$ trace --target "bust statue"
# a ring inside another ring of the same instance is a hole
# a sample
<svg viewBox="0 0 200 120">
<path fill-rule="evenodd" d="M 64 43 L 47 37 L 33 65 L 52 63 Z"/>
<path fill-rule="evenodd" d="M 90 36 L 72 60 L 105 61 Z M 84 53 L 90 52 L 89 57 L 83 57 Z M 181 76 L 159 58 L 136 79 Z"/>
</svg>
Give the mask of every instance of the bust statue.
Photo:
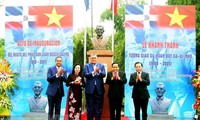
<svg viewBox="0 0 200 120">
<path fill-rule="evenodd" d="M 163 96 L 165 91 L 165 87 L 164 83 L 160 82 L 159 81 L 156 85 L 155 92 L 157 96 L 156 98 L 152 99 L 149 101 L 152 109 L 152 113 L 155 114 L 168 114 L 169 107 L 172 101 L 170 100 L 172 99 L 169 99 Z"/>
<path fill-rule="evenodd" d="M 42 89 L 43 91 L 42 83 L 39 81 L 35 81 L 33 89 L 34 93 L 34 96 L 29 98 L 28 99 L 29 106 L 30 108 L 30 112 L 45 112 L 45 108 L 46 108 L 48 102 L 46 97 L 41 95 Z"/>
<path fill-rule="evenodd" d="M 94 49 L 106 49 L 107 41 L 108 43 L 108 38 L 104 36 L 103 35 L 104 31 L 104 27 L 101 25 L 97 25 L 95 31 L 97 36 L 93 38 L 92 37 L 92 42 Z"/>
</svg>

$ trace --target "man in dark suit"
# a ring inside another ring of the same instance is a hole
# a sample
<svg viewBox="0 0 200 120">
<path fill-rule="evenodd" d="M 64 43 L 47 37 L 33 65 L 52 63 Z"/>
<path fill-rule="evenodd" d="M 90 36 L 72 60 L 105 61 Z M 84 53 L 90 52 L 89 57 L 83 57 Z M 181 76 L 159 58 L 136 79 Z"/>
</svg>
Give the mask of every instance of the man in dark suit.
<svg viewBox="0 0 200 120">
<path fill-rule="evenodd" d="M 49 68 L 47 74 L 47 80 L 49 83 L 47 89 L 46 94 L 48 97 L 49 112 L 48 113 L 48 120 L 55 120 L 59 120 L 60 116 L 61 102 L 64 95 L 63 82 L 66 82 L 67 78 L 66 74 L 66 70 L 62 68 L 62 59 L 59 55 L 55 60 L 56 65 L 52 67 Z M 53 110 L 55 113 L 55 118 L 53 119 Z"/>
<path fill-rule="evenodd" d="M 121 118 L 121 114 L 122 102 L 124 95 L 124 83 L 125 85 L 127 81 L 126 76 L 125 72 L 119 71 L 119 67 L 118 63 L 112 63 L 112 71 L 107 73 L 106 85 L 107 83 L 109 86 L 108 94 L 109 100 L 110 110 L 110 114 L 111 120 L 120 120 Z M 116 116 L 115 114 L 116 112 Z"/>
<path fill-rule="evenodd" d="M 136 70 L 136 72 L 132 74 L 131 73 L 129 84 L 130 86 L 134 86 L 132 91 L 132 95 L 133 101 L 135 108 L 135 118 L 136 120 L 140 120 L 140 107 L 142 110 L 142 120 L 147 120 L 147 109 L 148 103 L 150 96 L 148 91 L 147 86 L 150 85 L 149 73 L 147 73 L 143 71 L 142 72 L 143 67 L 142 63 L 138 62 L 136 62 L 134 66 Z"/>
<path fill-rule="evenodd" d="M 93 120 L 94 116 L 95 118 L 95 120 L 100 120 L 102 112 L 103 102 L 104 92 L 105 92 L 103 79 L 106 75 L 105 70 L 105 68 L 103 64 L 99 63 L 96 62 L 97 58 L 97 55 L 95 54 L 91 54 L 90 57 L 90 63 L 86 64 L 84 70 L 84 76 L 86 79 L 85 93 L 86 97 L 87 116 L 87 118 L 89 120 Z"/>
</svg>

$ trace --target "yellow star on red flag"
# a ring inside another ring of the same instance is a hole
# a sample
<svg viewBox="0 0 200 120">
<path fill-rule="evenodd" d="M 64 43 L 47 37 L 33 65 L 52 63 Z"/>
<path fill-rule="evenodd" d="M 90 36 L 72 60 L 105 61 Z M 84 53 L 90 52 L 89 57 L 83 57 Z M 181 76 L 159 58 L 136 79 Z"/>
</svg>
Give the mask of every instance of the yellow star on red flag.
<svg viewBox="0 0 200 120">
<path fill-rule="evenodd" d="M 183 26 L 182 21 L 188 16 L 186 15 L 180 15 L 178 10 L 177 7 L 176 7 L 173 14 L 166 13 L 171 19 L 169 26 L 171 26 L 175 24 L 177 24 L 181 27 L 183 28 Z"/>
<path fill-rule="evenodd" d="M 50 25 L 54 23 L 58 26 L 61 27 L 60 20 L 66 15 L 58 14 L 57 13 L 57 12 L 55 8 L 56 7 L 54 7 L 51 13 L 52 14 L 49 14 L 45 13 L 46 16 L 49 17 L 49 20 L 47 25 Z"/>
</svg>

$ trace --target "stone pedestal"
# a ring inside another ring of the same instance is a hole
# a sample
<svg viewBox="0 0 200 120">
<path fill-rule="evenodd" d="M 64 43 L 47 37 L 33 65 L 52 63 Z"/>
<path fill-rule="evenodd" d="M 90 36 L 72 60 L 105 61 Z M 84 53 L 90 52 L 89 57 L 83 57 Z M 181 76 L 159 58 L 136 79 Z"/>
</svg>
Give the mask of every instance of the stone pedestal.
<svg viewBox="0 0 200 120">
<path fill-rule="evenodd" d="M 22 116 L 24 120 L 48 120 L 48 113 L 36 112 L 29 112 L 22 115 Z"/>
<path fill-rule="evenodd" d="M 148 115 L 148 120 L 174 120 L 174 116 L 173 115 L 161 114 L 150 114 L 152 115 Z"/>
<path fill-rule="evenodd" d="M 110 50 L 90 50 L 87 52 L 87 56 L 90 56 L 91 53 L 93 53 L 97 54 L 97 62 L 101 63 L 105 65 L 106 72 L 111 71 L 112 69 L 111 65 L 113 61 L 112 62 L 113 52 Z M 105 120 L 110 118 L 110 114 L 109 103 L 108 94 L 108 90 L 109 86 L 106 84 L 104 84 L 105 89 L 104 100 L 103 109 L 102 116 L 102 120 Z"/>
</svg>

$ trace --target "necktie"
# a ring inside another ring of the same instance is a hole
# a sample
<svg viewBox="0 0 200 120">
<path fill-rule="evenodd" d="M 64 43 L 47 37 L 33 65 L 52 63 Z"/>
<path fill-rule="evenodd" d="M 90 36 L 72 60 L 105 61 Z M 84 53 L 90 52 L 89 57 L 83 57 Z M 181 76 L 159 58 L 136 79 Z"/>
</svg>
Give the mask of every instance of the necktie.
<svg viewBox="0 0 200 120">
<path fill-rule="evenodd" d="M 57 72 L 60 68 L 61 67 L 57 67 Z"/>
<path fill-rule="evenodd" d="M 115 79 L 117 79 L 117 72 L 114 72 Z"/>
<path fill-rule="evenodd" d="M 96 64 L 93 64 L 93 69 L 95 70 L 97 66 Z M 95 86 L 96 84 L 96 78 L 95 80 Z M 97 73 L 94 74 L 97 75 Z"/>
<path fill-rule="evenodd" d="M 137 75 L 140 77 L 141 75 L 139 71 Z"/>
</svg>

